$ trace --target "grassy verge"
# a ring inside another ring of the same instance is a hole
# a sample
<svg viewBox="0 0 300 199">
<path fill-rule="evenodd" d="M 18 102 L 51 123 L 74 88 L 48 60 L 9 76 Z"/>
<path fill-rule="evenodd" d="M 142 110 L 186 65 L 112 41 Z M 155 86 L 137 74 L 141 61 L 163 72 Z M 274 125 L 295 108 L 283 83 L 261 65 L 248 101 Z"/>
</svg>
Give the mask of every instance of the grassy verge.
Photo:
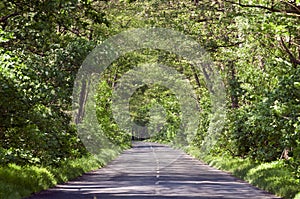
<svg viewBox="0 0 300 199">
<path fill-rule="evenodd" d="M 218 169 L 232 173 L 233 175 L 242 179 L 248 182 L 253 185 L 269 192 L 287 199 L 300 199 L 300 181 L 294 176 L 292 171 L 285 165 L 283 161 L 276 161 L 268 163 L 257 163 L 252 161 L 248 159 L 235 158 L 231 157 L 211 156 L 201 154 L 198 149 L 190 148 L 185 151 L 195 157 Z"/>
<path fill-rule="evenodd" d="M 25 197 L 29 196 L 33 193 L 46 189 L 60 183 L 76 178 L 84 173 L 101 167 L 109 161 L 117 156 L 119 154 L 115 151 L 111 150 L 105 150 L 101 155 L 96 157 L 92 156 L 83 157 L 79 159 L 71 160 L 66 161 L 57 167 L 22 166 L 22 167 L 14 164 L 10 164 L 4 167 L 0 167 L 0 199 L 16 199 Z"/>
</svg>

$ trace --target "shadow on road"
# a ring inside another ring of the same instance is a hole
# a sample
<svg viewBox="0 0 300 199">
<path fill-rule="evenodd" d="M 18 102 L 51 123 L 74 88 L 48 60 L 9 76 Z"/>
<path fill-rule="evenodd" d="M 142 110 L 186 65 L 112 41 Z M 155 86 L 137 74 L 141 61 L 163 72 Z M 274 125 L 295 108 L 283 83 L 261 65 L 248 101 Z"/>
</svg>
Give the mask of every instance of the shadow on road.
<svg viewBox="0 0 300 199">
<path fill-rule="evenodd" d="M 100 199 L 150 199 L 154 198 L 158 199 L 169 198 L 191 199 L 234 198 L 268 199 L 277 197 L 260 190 L 228 174 L 210 167 L 178 150 L 172 149 L 166 146 L 152 143 L 135 143 L 133 148 L 124 152 L 120 157 L 113 161 L 106 167 L 86 174 L 72 181 L 32 196 L 30 199 L 64 199 L 69 198 Z"/>
</svg>

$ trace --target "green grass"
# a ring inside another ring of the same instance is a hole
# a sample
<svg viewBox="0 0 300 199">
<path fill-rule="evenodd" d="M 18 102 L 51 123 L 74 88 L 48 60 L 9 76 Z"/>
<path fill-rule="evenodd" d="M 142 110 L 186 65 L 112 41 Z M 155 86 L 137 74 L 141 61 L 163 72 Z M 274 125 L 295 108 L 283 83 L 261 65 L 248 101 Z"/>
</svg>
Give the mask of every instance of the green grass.
<svg viewBox="0 0 300 199">
<path fill-rule="evenodd" d="M 300 199 L 300 181 L 294 176 L 292 171 L 284 164 L 284 161 L 276 161 L 268 163 L 259 163 L 252 161 L 248 159 L 235 158 L 226 156 L 216 156 L 204 155 L 200 153 L 198 149 L 190 148 L 186 150 L 188 153 L 197 158 L 218 169 L 232 173 L 233 175 L 242 179 L 257 187 L 287 199 Z"/>
<path fill-rule="evenodd" d="M 89 156 L 83 157 L 79 159 L 71 160 L 66 161 L 58 167 L 49 167 L 27 166 L 19 166 L 14 164 L 10 164 L 6 166 L 0 167 L 0 199 L 17 199 L 29 196 L 33 193 L 52 187 L 58 183 L 62 183 L 80 176 L 84 173 L 101 167 L 109 161 L 117 156 L 118 152 L 111 150 L 106 150 L 99 156 Z"/>
<path fill-rule="evenodd" d="M 30 193 L 39 191 L 40 190 L 45 189 L 51 186 L 55 185 L 56 181 L 54 175 L 45 168 L 39 168 L 35 166 L 31 166 L 21 167 L 14 164 L 10 164 L 6 167 L 0 167 L 0 199 L 8 198 L 7 199 L 19 198 L 30 195 Z"/>
</svg>

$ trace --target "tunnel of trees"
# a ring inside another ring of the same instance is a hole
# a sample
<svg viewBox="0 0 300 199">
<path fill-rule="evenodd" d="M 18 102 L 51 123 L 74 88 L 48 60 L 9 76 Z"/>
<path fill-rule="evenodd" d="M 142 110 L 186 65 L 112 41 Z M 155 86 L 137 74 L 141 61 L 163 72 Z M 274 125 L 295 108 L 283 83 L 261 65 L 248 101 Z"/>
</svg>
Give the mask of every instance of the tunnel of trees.
<svg viewBox="0 0 300 199">
<path fill-rule="evenodd" d="M 181 32 L 197 41 L 209 54 L 223 81 L 226 89 L 226 119 L 222 129 L 215 129 L 221 132 L 216 144 L 209 152 L 215 154 L 224 154 L 234 157 L 248 158 L 261 162 L 268 162 L 285 157 L 287 166 L 291 168 L 296 176 L 300 176 L 300 26 L 300 0 L 255 0 L 251 1 L 231 0 L 177 1 L 151 0 L 147 1 L 133 0 L 104 1 L 84 0 L 1 0 L 0 6 L 0 164 L 5 165 L 12 163 L 23 165 L 58 165 L 66 159 L 75 159 L 89 154 L 77 133 L 75 123 L 72 119 L 72 95 L 74 82 L 77 72 L 87 55 L 98 45 L 110 37 L 123 31 L 135 28 L 156 27 L 166 28 Z M 119 57 L 102 75 L 95 98 L 97 106 L 96 110 L 99 124 L 110 140 L 125 149 L 130 145 L 131 136 L 123 133 L 114 120 L 111 108 L 111 94 L 119 78 L 134 66 L 150 61 L 165 64 L 185 75 L 192 85 L 201 109 L 198 113 L 199 125 L 194 137 L 190 139 L 188 145 L 201 149 L 204 145 L 212 115 L 210 93 L 203 74 L 181 57 L 168 52 L 152 49 L 141 49 Z M 149 122 L 149 111 L 154 101 L 165 109 L 166 124 L 150 139 L 166 142 L 172 142 L 175 130 L 180 124 L 180 111 L 178 101 L 172 91 L 154 84 L 137 89 L 130 104 L 131 117 L 136 124 L 144 125 Z M 135 135 L 131 135 L 136 139 L 142 139 Z M 83 83 L 88 86 L 88 80 Z"/>
</svg>

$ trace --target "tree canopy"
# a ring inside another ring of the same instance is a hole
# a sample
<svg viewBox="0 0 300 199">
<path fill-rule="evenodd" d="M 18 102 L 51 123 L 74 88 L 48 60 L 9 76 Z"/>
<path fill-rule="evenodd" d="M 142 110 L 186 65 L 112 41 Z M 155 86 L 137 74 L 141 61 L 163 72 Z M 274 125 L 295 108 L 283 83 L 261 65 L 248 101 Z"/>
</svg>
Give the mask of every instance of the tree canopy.
<svg viewBox="0 0 300 199">
<path fill-rule="evenodd" d="M 300 92 L 300 19 L 300 2 L 296 0 L 265 0 L 243 1 L 239 0 L 165 1 L 152 0 L 144 1 L 137 0 L 133 1 L 53 0 L 46 1 L 38 0 L 33 1 L 25 0 L 10 1 L 4 0 L 0 2 L 0 113 L 1 120 L 0 133 L 0 146 L 1 165 L 13 162 L 20 164 L 56 164 L 67 158 L 75 158 L 88 153 L 77 134 L 75 125 L 71 118 L 73 84 L 80 66 L 91 50 L 106 39 L 123 31 L 135 28 L 156 27 L 167 28 L 181 32 L 197 41 L 209 54 L 221 77 L 226 89 L 226 124 L 219 130 L 217 124 L 213 130 L 221 132 L 216 144 L 210 149 L 209 153 L 219 153 L 262 161 L 270 161 L 282 158 L 283 151 L 288 151 L 287 164 L 294 169 L 296 175 L 300 176 L 299 160 L 300 156 L 300 108 L 299 104 Z M 200 151 L 206 143 L 210 124 L 213 116 L 210 92 L 203 73 L 194 68 L 192 64 L 175 54 L 155 49 L 141 49 L 122 56 L 112 63 L 102 76 L 95 99 L 98 103 L 96 108 L 99 124 L 105 134 L 114 142 L 124 147 L 129 144 L 130 138 L 117 125 L 113 117 L 111 107 L 111 94 L 119 79 L 132 68 L 146 62 L 161 63 L 169 66 L 187 77 L 195 91 L 197 100 L 201 108 L 198 113 L 199 127 L 193 138 L 188 141 L 188 145 L 198 147 Z M 133 96 L 130 105 L 131 117 L 136 124 L 146 125 L 149 121 L 149 112 L 154 102 L 165 110 L 165 124 L 161 130 L 153 135 L 153 139 L 168 142 L 172 142 L 180 123 L 180 113 L 178 101 L 171 91 L 158 85 L 140 87 Z M 88 86 L 90 81 L 86 80 L 83 84 Z"/>
</svg>

